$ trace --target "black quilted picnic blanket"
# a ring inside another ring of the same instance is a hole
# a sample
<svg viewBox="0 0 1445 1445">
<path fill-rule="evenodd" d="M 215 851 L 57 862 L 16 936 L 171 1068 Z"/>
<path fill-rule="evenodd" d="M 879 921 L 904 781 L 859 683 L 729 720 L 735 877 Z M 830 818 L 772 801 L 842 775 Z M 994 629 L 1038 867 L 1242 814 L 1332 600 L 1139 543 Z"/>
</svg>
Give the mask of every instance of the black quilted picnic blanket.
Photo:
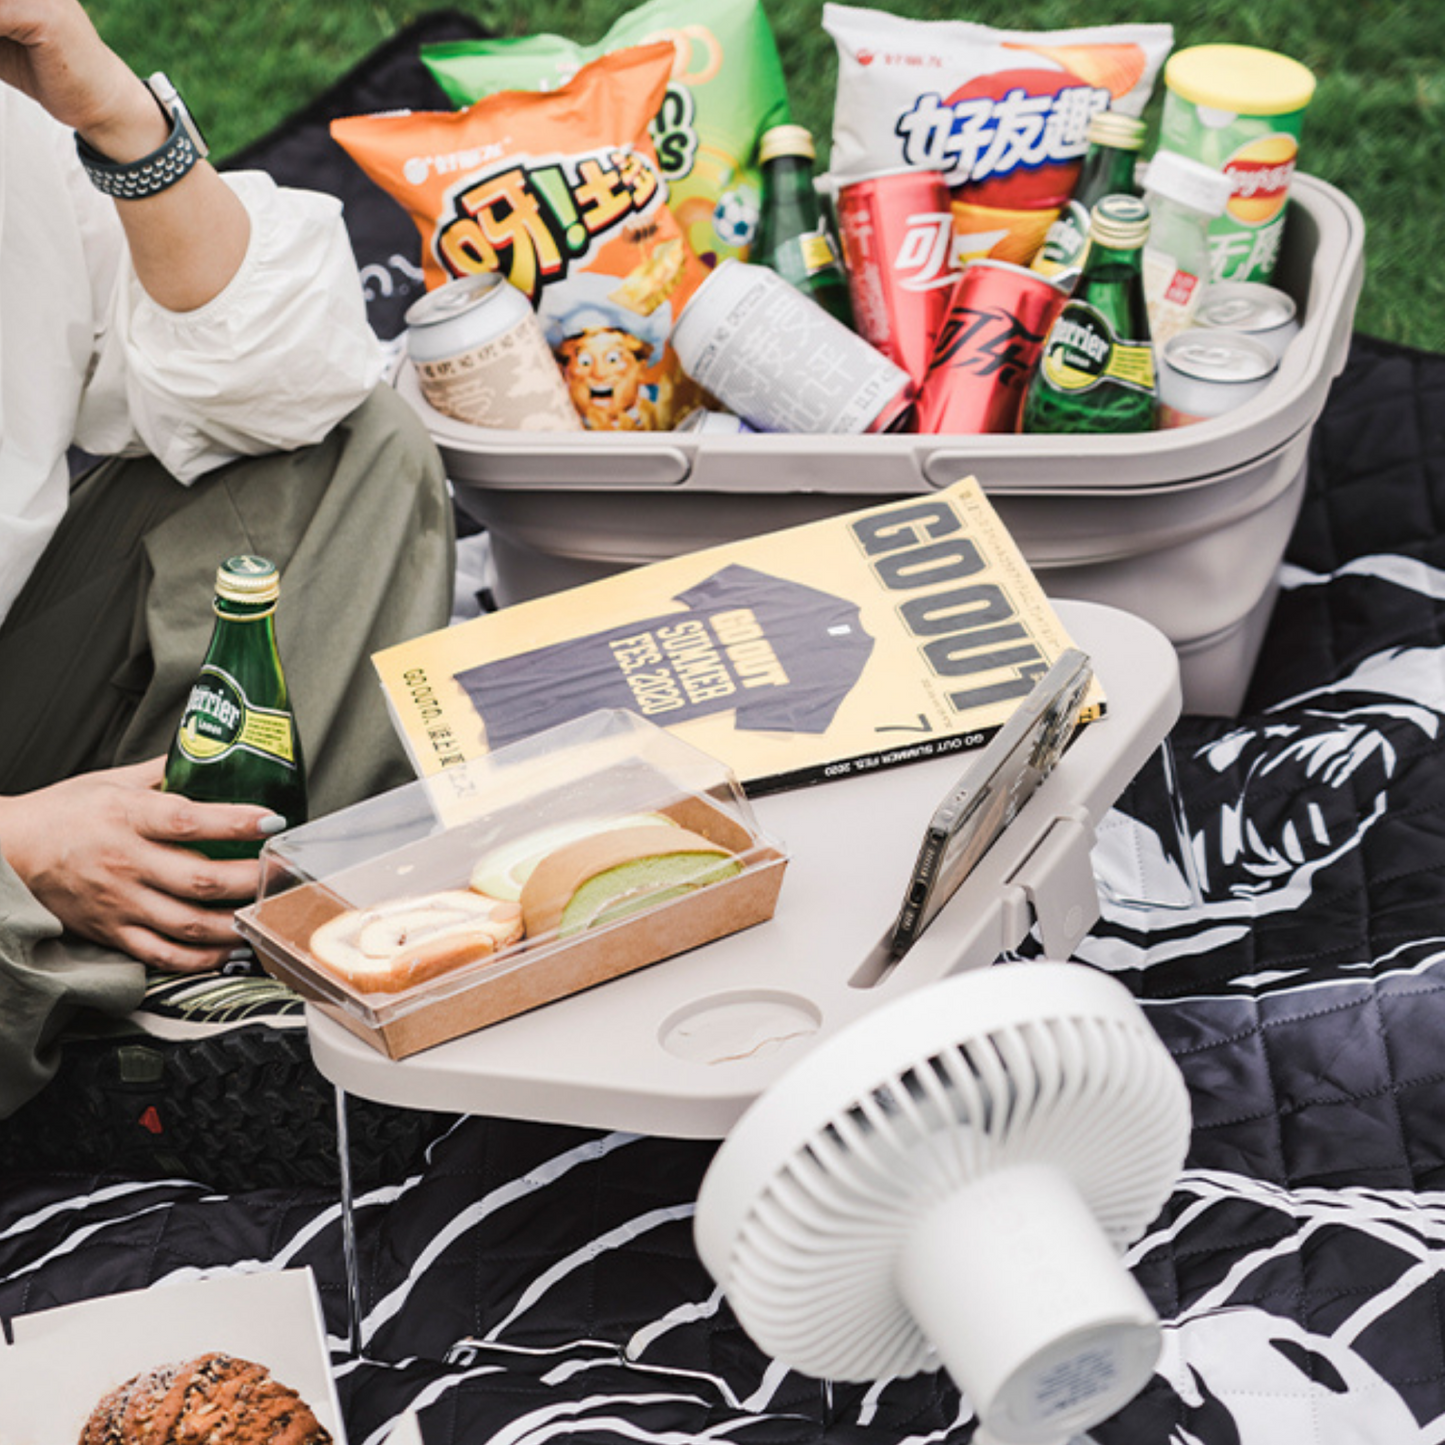
<svg viewBox="0 0 1445 1445">
<path fill-rule="evenodd" d="M 1445 1343 L 1440 1304 L 1445 1248 L 1445 590 L 1445 451 L 1440 434 L 1445 359 L 1358 338 L 1314 434 L 1309 486 L 1246 711 L 1235 721 L 1184 717 L 1173 734 L 1204 902 L 1192 904 L 1172 853 L 1161 789 L 1142 777 L 1105 821 L 1095 858 L 1105 912 L 1077 959 L 1121 978 L 1140 1000 L 1188 1081 L 1195 1124 L 1187 1166 L 1168 1205 L 1127 1257 L 1165 1324 L 1165 1350 L 1146 1390 L 1089 1437 L 1098 1445 L 1398 1445 L 1445 1439 Z M 250 1121 L 265 1147 L 207 1179 L 162 1178 L 10 1160 L 0 1188 L 0 1318 L 206 1272 L 310 1266 L 320 1284 L 351 1445 L 379 1445 L 402 1410 L 417 1408 L 427 1445 L 551 1440 L 659 1445 L 715 1438 L 767 1445 L 823 1440 L 871 1445 L 965 1444 L 976 1430 L 972 1409 L 943 1374 L 832 1388 L 781 1367 L 750 1344 L 694 1252 L 690 1218 L 713 1145 L 490 1119 L 429 1119 L 412 1152 L 362 1179 L 358 1215 L 362 1352 L 349 1347 L 340 1210 L 325 1151 L 327 1095 L 294 1032 L 257 1030 L 247 1087 L 203 1102 L 211 1128 Z M 167 1123 L 203 1107 L 176 1078 Z M 50 1106 L 62 1154 L 67 1120 L 63 1078 Z M 292 1114 L 263 1119 L 267 1095 L 282 1093 Z"/>
</svg>

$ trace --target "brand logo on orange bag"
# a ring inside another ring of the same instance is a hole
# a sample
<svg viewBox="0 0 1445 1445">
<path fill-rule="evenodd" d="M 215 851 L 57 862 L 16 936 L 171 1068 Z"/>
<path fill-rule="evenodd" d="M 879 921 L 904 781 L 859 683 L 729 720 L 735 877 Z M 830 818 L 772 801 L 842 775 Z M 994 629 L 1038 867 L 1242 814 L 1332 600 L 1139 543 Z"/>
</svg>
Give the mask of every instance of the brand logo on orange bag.
<svg viewBox="0 0 1445 1445">
<path fill-rule="evenodd" d="M 451 277 L 497 269 L 535 304 L 543 287 L 566 276 L 573 261 L 589 255 L 596 243 L 653 210 L 662 198 L 662 183 L 653 162 L 636 150 L 614 147 L 536 167 L 516 163 L 474 179 L 450 198 L 448 215 L 437 226 L 436 253 Z"/>
</svg>

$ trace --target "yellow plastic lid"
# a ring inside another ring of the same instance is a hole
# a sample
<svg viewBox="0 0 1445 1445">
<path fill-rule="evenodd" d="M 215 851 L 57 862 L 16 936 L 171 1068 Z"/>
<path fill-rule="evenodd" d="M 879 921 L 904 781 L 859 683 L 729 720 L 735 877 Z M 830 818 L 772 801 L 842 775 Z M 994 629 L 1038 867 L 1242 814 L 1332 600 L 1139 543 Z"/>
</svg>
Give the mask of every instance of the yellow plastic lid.
<svg viewBox="0 0 1445 1445">
<path fill-rule="evenodd" d="M 1300 62 L 1281 54 L 1256 47 L 1227 44 L 1210 44 L 1188 48 L 1175 53 L 1165 65 L 1165 85 L 1183 99 L 1197 105 L 1234 114 L 1265 116 L 1285 114 L 1303 110 L 1310 102 L 1317 82 L 1312 72 Z"/>
</svg>

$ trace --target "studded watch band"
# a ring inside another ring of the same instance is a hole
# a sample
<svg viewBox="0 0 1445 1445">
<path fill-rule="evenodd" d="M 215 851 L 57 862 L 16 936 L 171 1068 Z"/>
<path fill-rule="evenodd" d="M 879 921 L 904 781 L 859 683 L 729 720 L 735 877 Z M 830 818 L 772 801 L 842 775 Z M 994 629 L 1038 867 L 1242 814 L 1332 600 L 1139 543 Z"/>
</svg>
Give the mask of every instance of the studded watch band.
<svg viewBox="0 0 1445 1445">
<path fill-rule="evenodd" d="M 168 189 L 192 169 L 201 155 L 179 115 L 171 115 L 172 129 L 166 141 L 150 154 L 130 163 L 115 163 L 94 149 L 77 132 L 76 143 L 79 158 L 90 180 L 100 191 L 114 198 L 129 200 L 143 199 Z"/>
</svg>

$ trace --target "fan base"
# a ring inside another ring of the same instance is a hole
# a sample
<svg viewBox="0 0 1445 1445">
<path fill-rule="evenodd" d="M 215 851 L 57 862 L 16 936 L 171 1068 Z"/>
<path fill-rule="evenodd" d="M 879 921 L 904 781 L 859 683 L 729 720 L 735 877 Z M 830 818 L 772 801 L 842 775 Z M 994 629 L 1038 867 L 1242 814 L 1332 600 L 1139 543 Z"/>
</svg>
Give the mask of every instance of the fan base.
<svg viewBox="0 0 1445 1445">
<path fill-rule="evenodd" d="M 1010 1445 L 1053 1445 L 1109 1416 L 1131 1399 L 1147 1381 L 1160 1349 L 1158 1318 L 1066 1173 L 1050 1165 L 1031 1162 L 1005 1167 L 959 1188 L 921 1217 L 898 1256 L 898 1289 L 924 1335 L 934 1343 L 943 1362 L 991 1435 Z"/>
</svg>

